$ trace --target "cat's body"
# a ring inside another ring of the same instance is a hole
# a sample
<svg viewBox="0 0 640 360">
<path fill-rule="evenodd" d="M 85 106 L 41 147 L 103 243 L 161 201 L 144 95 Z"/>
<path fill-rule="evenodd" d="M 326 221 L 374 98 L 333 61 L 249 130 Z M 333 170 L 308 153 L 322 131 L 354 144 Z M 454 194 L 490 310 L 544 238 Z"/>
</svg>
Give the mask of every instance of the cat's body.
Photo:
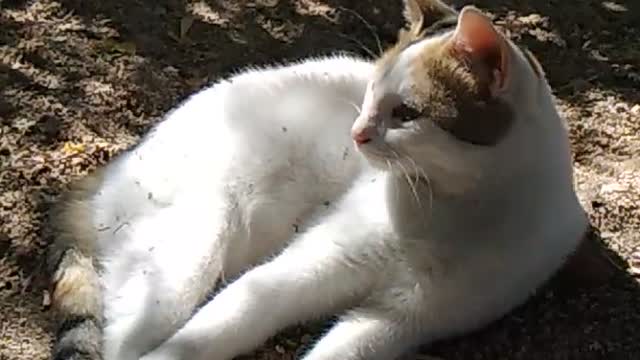
<svg viewBox="0 0 640 360">
<path fill-rule="evenodd" d="M 574 193 L 567 135 L 538 64 L 492 31 L 491 25 L 472 8 L 460 15 L 456 29 L 424 38 L 420 28 L 458 15 L 437 1 L 408 1 L 407 14 L 413 29 L 376 64 L 352 58 L 330 58 L 240 74 L 195 95 L 170 114 L 140 145 L 111 164 L 58 209 L 60 238 L 52 257 L 63 259 L 55 276 L 54 304 L 65 317 L 57 348 L 58 359 L 96 359 L 100 340 L 105 360 L 199 359 L 222 360 L 249 351 L 287 325 L 327 315 L 344 314 L 338 324 L 305 355 L 307 360 L 393 359 L 412 346 L 476 328 L 500 316 L 524 300 L 555 271 L 574 250 L 586 228 L 586 219 Z M 493 46 L 509 63 L 496 63 L 474 56 L 470 71 L 441 51 L 450 41 L 464 41 L 473 57 L 478 47 Z M 190 317 L 220 278 L 234 281 Z M 403 103 L 412 105 L 414 116 L 404 123 L 390 113 Z M 471 115 L 488 123 L 465 124 Z M 413 79 L 424 74 L 429 84 Z"/>
<path fill-rule="evenodd" d="M 161 308 L 177 312 L 176 319 L 183 321 L 214 287 L 219 277 L 233 278 L 244 270 L 278 251 L 296 232 L 300 232 L 315 212 L 327 211 L 339 196 L 347 190 L 366 164 L 353 148 L 349 132 L 373 68 L 371 62 L 347 57 L 309 60 L 297 65 L 246 72 L 221 82 L 193 96 L 169 115 L 135 148 L 119 157 L 98 175 L 99 186 L 63 211 L 74 222 L 79 222 L 76 212 L 87 211 L 91 218 L 81 219 L 92 223 L 82 230 L 96 235 L 88 241 L 96 245 L 92 251 L 104 269 L 100 279 L 105 293 L 106 343 L 107 358 L 118 358 L 109 354 L 125 338 L 141 336 L 123 329 L 129 317 L 142 316 L 155 304 L 155 298 L 148 303 L 140 300 L 150 291 L 163 295 L 179 297 L 174 301 L 162 298 Z M 161 334 L 156 341 L 164 340 L 175 328 L 147 326 L 143 334 L 157 328 Z M 167 280 L 166 275 L 173 272 L 174 279 Z M 186 300 L 181 292 L 190 293 Z"/>
</svg>

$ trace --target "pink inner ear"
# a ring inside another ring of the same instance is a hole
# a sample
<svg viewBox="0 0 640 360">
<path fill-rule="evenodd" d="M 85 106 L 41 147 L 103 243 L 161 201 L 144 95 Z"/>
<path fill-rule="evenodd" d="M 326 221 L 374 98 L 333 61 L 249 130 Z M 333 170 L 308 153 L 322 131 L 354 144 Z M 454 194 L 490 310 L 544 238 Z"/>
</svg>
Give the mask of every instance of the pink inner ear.
<svg viewBox="0 0 640 360">
<path fill-rule="evenodd" d="M 482 61 L 490 69 L 494 82 L 493 86 L 497 89 L 501 88 L 505 85 L 507 65 L 505 43 L 501 36 L 496 30 L 490 20 L 478 10 L 472 7 L 465 7 L 460 13 L 457 27 L 455 31 L 453 40 L 456 49 L 465 53 L 473 59 Z"/>
<path fill-rule="evenodd" d="M 473 54 L 480 53 L 490 52 L 498 47 L 498 36 L 492 25 L 485 16 L 473 10 L 469 10 L 465 9 L 460 15 L 459 21 L 456 31 L 456 39 L 459 44 L 463 46 L 465 50 Z"/>
</svg>

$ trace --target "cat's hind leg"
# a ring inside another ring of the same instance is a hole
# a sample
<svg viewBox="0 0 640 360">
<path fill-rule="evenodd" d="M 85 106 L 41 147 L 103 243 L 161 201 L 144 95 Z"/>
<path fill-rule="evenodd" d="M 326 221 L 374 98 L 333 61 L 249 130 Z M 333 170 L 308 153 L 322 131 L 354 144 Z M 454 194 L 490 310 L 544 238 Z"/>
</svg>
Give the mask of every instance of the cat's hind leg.
<svg viewBox="0 0 640 360">
<path fill-rule="evenodd" d="M 221 270 L 226 238 L 223 211 L 194 211 L 197 207 L 187 202 L 161 209 L 153 214 L 127 225 L 122 231 L 128 231 L 130 237 L 121 250 L 113 254 L 111 259 L 105 259 L 104 285 L 105 289 L 105 322 L 103 350 L 105 360 L 138 360 L 140 355 L 155 347 L 171 336 L 192 314 L 195 308 L 203 301 L 214 286 Z"/>
</svg>

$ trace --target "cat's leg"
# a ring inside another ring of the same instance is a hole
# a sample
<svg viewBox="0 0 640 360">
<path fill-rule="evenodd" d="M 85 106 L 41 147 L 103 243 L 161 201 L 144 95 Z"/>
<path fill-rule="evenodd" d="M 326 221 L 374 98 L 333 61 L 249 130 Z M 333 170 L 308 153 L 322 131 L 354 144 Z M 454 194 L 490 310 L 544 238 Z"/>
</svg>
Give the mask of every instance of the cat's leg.
<svg viewBox="0 0 640 360">
<path fill-rule="evenodd" d="M 421 343 L 420 333 L 413 319 L 408 319 L 388 309 L 373 310 L 365 309 L 360 309 L 345 316 L 304 356 L 302 360 L 331 360 L 335 359 L 348 360 L 396 360 Z"/>
<path fill-rule="evenodd" d="M 325 336 L 319 340 L 302 359 L 307 360 L 403 360 L 420 346 L 465 330 L 478 327 L 491 317 L 477 315 L 487 314 L 485 304 L 478 301 L 477 292 L 471 287 L 447 286 L 446 283 L 435 281 L 433 277 L 424 273 L 414 273 L 407 268 L 401 266 L 388 270 L 394 274 L 388 281 L 379 285 L 378 290 L 373 292 L 357 308 L 343 316 Z M 457 281 L 449 277 L 448 281 Z"/>
<path fill-rule="evenodd" d="M 279 330 L 289 325 L 316 317 L 332 313 L 364 295 L 377 278 L 359 255 L 352 253 L 359 246 L 353 243 L 365 241 L 367 235 L 364 229 L 356 229 L 348 224 L 336 227 L 326 223 L 311 229 L 280 255 L 271 261 L 253 269 L 227 287 L 202 309 L 175 335 L 155 350 L 144 356 L 143 360 L 170 360 L 188 359 L 225 360 L 249 351 L 260 345 Z M 360 238 L 349 238 L 352 245 L 338 244 L 330 240 L 347 236 L 355 230 L 361 231 Z M 376 259 L 367 259 L 372 263 Z"/>
<path fill-rule="evenodd" d="M 221 269 L 224 240 L 221 233 L 224 219 L 221 212 L 216 218 L 214 211 L 194 212 L 189 204 L 171 206 L 129 225 L 130 229 L 124 229 L 120 231 L 130 231 L 130 239 L 120 253 L 114 254 L 114 259 L 106 262 L 105 281 L 105 316 L 107 321 L 104 333 L 104 360 L 138 360 L 142 354 L 154 348 L 171 336 L 186 322 L 214 285 Z"/>
<path fill-rule="evenodd" d="M 307 360 L 395 360 L 405 355 L 416 346 L 432 339 L 434 335 L 443 331 L 442 325 L 446 325 L 446 319 L 429 315 L 439 314 L 431 311 L 433 294 L 426 294 L 425 289 L 429 287 L 429 283 L 416 281 L 411 273 L 404 269 L 388 269 L 395 274 L 389 281 L 382 284 L 356 309 L 347 313 L 338 322 L 302 359 Z"/>
</svg>

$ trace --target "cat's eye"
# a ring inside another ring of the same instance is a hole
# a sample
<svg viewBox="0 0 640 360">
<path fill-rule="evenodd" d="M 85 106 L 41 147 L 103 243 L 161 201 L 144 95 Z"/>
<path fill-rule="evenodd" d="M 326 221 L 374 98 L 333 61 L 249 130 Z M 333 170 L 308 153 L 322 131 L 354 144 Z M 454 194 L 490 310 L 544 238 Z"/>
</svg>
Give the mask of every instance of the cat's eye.
<svg viewBox="0 0 640 360">
<path fill-rule="evenodd" d="M 404 123 L 412 121 L 419 117 L 422 114 L 418 110 L 404 103 L 402 103 L 394 108 L 392 111 L 392 117 L 397 119 Z"/>
</svg>

